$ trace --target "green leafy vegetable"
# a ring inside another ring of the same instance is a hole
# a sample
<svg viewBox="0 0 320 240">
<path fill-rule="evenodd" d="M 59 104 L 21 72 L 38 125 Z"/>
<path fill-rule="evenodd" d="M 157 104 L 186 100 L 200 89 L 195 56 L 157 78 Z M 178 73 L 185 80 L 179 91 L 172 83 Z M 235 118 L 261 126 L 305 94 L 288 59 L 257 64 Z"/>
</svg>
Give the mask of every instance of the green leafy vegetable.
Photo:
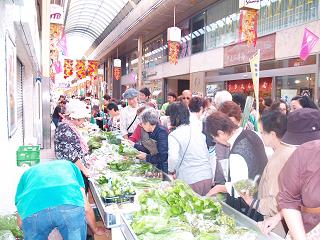
<svg viewBox="0 0 320 240">
<path fill-rule="evenodd" d="M 0 230 L 10 230 L 15 237 L 23 238 L 23 234 L 22 232 L 18 226 L 17 221 L 17 217 L 14 215 L 0 215 Z"/>
</svg>

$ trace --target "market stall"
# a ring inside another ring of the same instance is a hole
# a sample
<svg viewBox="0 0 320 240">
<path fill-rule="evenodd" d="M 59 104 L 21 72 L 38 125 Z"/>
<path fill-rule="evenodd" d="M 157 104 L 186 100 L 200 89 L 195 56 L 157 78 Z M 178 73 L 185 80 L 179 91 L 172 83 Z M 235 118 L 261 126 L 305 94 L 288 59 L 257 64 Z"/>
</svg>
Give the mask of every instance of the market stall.
<svg viewBox="0 0 320 240">
<path fill-rule="evenodd" d="M 95 202 L 105 226 L 112 229 L 112 239 L 122 240 L 120 239 L 132 240 L 141 239 L 145 240 L 170 239 L 192 239 L 196 240 L 225 239 L 250 239 L 254 240 L 275 239 L 283 239 L 273 233 L 268 236 L 261 234 L 254 221 L 243 215 L 217 199 L 197 196 L 188 185 L 179 180 L 171 181 L 168 175 L 160 171 L 150 164 L 145 162 L 141 163 L 136 161 L 137 151 L 123 141 L 117 133 L 103 133 L 95 132 L 89 136 L 89 145 L 92 151 L 89 160 L 92 176 L 90 180 L 90 188 Z"/>
</svg>

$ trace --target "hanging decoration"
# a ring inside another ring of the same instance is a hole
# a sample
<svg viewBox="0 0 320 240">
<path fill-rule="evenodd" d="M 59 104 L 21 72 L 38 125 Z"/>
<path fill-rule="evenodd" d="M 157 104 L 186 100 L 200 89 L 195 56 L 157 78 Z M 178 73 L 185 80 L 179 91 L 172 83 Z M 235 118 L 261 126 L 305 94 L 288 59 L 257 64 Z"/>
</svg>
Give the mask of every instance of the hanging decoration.
<svg viewBox="0 0 320 240">
<path fill-rule="evenodd" d="M 114 59 L 113 64 L 113 75 L 114 79 L 118 81 L 119 80 L 121 79 L 122 73 L 121 64 L 121 60 L 119 59 Z"/>
<path fill-rule="evenodd" d="M 58 43 L 61 38 L 63 31 L 63 25 L 57 24 L 50 24 L 50 46 L 49 44 L 50 54 L 49 56 L 50 60 L 50 68 L 49 70 L 50 74 L 50 78 L 53 83 L 55 83 L 56 74 L 58 74 L 60 69 L 56 67 L 59 63 L 59 50 L 57 46 Z M 58 73 L 57 71 L 58 69 Z"/>
<path fill-rule="evenodd" d="M 240 13 L 240 30 L 239 28 L 240 41 L 246 41 L 248 46 L 252 45 L 256 46 L 257 36 L 258 13 L 259 12 L 255 9 L 248 9 L 246 10 L 241 10 Z"/>
<path fill-rule="evenodd" d="M 64 62 L 64 77 L 65 79 L 73 75 L 73 60 L 69 59 L 65 59 Z"/>
<path fill-rule="evenodd" d="M 174 64 L 176 65 L 178 62 L 179 53 L 180 49 L 181 35 L 181 29 L 177 27 L 175 27 L 175 19 L 176 7 L 174 4 L 174 27 L 171 27 L 167 29 L 168 48 L 168 53 L 169 63 Z"/>
<path fill-rule="evenodd" d="M 180 43 L 178 42 L 168 41 L 168 48 L 169 52 L 168 57 L 169 55 L 169 61 L 171 64 L 175 64 L 175 66 L 178 62 L 178 59 L 180 47 Z"/>
<path fill-rule="evenodd" d="M 96 76 L 98 73 L 98 68 L 99 62 L 97 61 L 92 60 L 88 60 L 88 65 L 87 76 Z"/>
<path fill-rule="evenodd" d="M 300 54 L 300 58 L 304 61 L 307 59 L 311 52 L 313 48 L 317 43 L 319 41 L 319 37 L 312 32 L 306 28 L 304 30 L 303 40 L 301 45 Z"/>
<path fill-rule="evenodd" d="M 86 76 L 86 68 L 85 61 L 83 60 L 76 60 L 77 64 L 76 62 L 75 68 L 76 74 L 79 79 L 84 79 Z"/>
</svg>

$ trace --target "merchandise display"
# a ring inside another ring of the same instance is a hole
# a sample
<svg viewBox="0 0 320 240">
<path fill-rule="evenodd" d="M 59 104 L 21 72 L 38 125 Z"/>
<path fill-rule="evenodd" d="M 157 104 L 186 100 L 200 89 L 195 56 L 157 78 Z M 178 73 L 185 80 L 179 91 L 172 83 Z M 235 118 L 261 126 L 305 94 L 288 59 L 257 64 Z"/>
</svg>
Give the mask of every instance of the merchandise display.
<svg viewBox="0 0 320 240">
<path fill-rule="evenodd" d="M 101 147 L 97 149 L 92 149 L 90 157 L 92 174 L 90 181 L 94 198 L 104 221 L 110 221 L 110 217 L 117 214 L 108 212 L 109 207 L 117 203 L 121 215 L 125 220 L 121 223 L 115 221 L 114 226 L 124 225 L 127 230 L 123 231 L 124 237 L 129 231 L 131 237 L 125 239 L 149 240 L 176 239 L 208 240 L 229 239 L 259 239 L 257 230 L 243 226 L 230 214 L 224 213 L 222 203 L 217 199 L 198 196 L 183 180 L 171 180 L 168 175 L 162 172 L 149 163 L 136 161 L 135 156 L 138 152 L 123 139 L 117 137 L 117 133 L 95 132 L 89 135 L 90 141 L 100 142 Z M 240 182 L 235 184 L 236 188 L 254 191 L 253 187 L 248 182 Z M 110 222 L 105 224 L 110 227 Z"/>
</svg>

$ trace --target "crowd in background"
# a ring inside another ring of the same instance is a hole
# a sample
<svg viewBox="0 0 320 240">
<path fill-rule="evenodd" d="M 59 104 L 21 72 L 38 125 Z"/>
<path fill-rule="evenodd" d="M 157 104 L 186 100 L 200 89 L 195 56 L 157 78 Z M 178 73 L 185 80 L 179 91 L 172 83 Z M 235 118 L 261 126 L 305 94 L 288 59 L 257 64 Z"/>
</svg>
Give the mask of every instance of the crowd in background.
<svg viewBox="0 0 320 240">
<path fill-rule="evenodd" d="M 176 179 L 182 179 L 199 195 L 211 197 L 220 194 L 225 196 L 227 204 L 256 221 L 261 230 L 267 234 L 272 230 L 276 231 L 279 235 L 284 236 L 290 231 L 290 236 L 294 239 L 306 239 L 306 233 L 313 234 L 320 230 L 320 112 L 314 102 L 307 96 L 296 96 L 288 103 L 281 99 L 274 101 L 269 97 L 261 99 L 257 113 L 255 104 L 246 106 L 246 96 L 239 93 L 231 94 L 225 90 L 216 92 L 215 97 L 203 97 L 199 94 L 194 94 L 189 90 L 184 90 L 180 96 L 172 92 L 167 93 L 167 102 L 160 106 L 152 98 L 151 92 L 146 88 L 139 90 L 129 88 L 122 94 L 123 100 L 119 101 L 106 95 L 101 99 L 90 96 L 78 98 L 73 96 L 69 99 L 61 96 L 52 116 L 52 121 L 56 127 L 54 139 L 56 158 L 72 161 L 80 170 L 84 180 L 84 188 L 87 184 L 87 179 L 90 175 L 87 164 L 88 147 L 79 130 L 87 121 L 104 131 L 118 131 L 128 144 L 139 150 L 138 158 L 153 164 Z M 235 183 L 247 179 L 257 185 L 258 193 L 252 194 L 247 191 L 235 190 Z M 92 229 L 99 232 L 92 223 Z"/>
</svg>

